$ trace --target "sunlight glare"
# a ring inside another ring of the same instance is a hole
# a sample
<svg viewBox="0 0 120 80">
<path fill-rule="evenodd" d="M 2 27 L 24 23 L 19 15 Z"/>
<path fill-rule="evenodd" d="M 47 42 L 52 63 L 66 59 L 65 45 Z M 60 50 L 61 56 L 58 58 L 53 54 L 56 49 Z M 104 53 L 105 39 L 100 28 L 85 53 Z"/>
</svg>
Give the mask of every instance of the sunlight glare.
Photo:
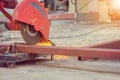
<svg viewBox="0 0 120 80">
<path fill-rule="evenodd" d="M 120 0 L 113 0 L 113 3 L 112 3 L 116 8 L 120 8 Z"/>
</svg>

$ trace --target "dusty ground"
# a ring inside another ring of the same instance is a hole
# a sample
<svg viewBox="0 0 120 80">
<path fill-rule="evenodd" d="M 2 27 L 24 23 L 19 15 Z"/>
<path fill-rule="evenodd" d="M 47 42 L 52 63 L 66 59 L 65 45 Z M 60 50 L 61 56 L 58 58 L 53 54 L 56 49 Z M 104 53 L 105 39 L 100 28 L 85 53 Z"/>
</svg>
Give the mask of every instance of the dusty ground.
<svg viewBox="0 0 120 80">
<path fill-rule="evenodd" d="M 0 68 L 0 80 L 120 80 L 120 61 L 102 60 L 95 60 L 79 61 L 75 58 L 71 60 L 63 60 L 45 61 L 41 61 L 40 64 L 22 64 L 16 66 L 18 67 L 14 69 Z M 77 23 L 72 21 L 53 21 L 50 30 L 50 40 L 58 46 L 73 46 L 78 47 L 90 45 L 95 44 L 106 41 L 108 41 L 116 39 L 120 39 L 120 26 L 119 22 L 117 22 L 106 24 L 107 23 L 102 24 L 91 22 L 81 22 Z M 6 31 L 2 24 L 1 26 L 1 30 L 0 39 L 1 43 L 7 43 L 5 42 L 11 43 L 18 42 L 22 42 L 21 36 L 19 32 L 17 31 L 12 32 L 10 31 Z"/>
</svg>

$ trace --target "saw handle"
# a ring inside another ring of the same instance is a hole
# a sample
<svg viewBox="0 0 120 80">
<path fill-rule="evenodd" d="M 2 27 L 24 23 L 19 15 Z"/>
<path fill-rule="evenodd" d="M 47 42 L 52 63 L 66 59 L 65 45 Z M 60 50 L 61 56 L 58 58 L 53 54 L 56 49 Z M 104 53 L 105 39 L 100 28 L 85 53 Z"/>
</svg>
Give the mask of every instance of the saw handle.
<svg viewBox="0 0 120 80">
<path fill-rule="evenodd" d="M 0 0 L 0 11 L 11 21 L 12 21 L 12 17 L 4 8 L 14 9 L 18 3 L 17 0 Z"/>
<path fill-rule="evenodd" d="M 11 21 L 12 21 L 12 17 L 4 8 L 4 6 L 7 4 L 5 2 L 1 1 L 0 2 L 0 11 Z"/>
<path fill-rule="evenodd" d="M 0 3 L 2 1 L 6 4 L 4 6 L 5 8 L 14 9 L 18 3 L 17 0 L 0 0 Z"/>
</svg>

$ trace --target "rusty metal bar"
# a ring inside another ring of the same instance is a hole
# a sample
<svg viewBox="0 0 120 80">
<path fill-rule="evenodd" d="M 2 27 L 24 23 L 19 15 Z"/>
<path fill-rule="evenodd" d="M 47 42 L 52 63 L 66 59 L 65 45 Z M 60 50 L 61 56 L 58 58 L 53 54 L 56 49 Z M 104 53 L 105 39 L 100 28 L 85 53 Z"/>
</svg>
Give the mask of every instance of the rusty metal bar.
<svg viewBox="0 0 120 80">
<path fill-rule="evenodd" d="M 85 47 L 98 48 L 102 48 L 115 49 L 120 49 L 120 39 L 116 39 L 116 40 L 104 42 L 95 44 L 94 45 L 86 46 Z"/>
<path fill-rule="evenodd" d="M 86 57 L 97 58 L 101 58 L 105 59 L 103 58 L 108 59 L 120 59 L 120 49 L 110 49 L 96 48 L 85 48 L 71 47 L 60 47 L 52 46 L 48 47 L 42 46 L 25 45 L 16 45 L 16 48 L 17 52 L 21 52 L 32 53 L 43 54 L 56 55 L 60 55 L 75 56 Z"/>
<path fill-rule="evenodd" d="M 57 14 L 48 14 L 49 21 L 50 20 L 74 20 L 75 18 L 75 13 L 59 13 Z"/>
<path fill-rule="evenodd" d="M 0 43 L 0 47 L 9 47 L 13 44 L 10 44 Z"/>
<path fill-rule="evenodd" d="M 56 55 L 63 55 L 72 56 L 87 57 L 94 58 L 109 59 L 120 59 L 120 49 L 104 48 L 102 48 L 98 47 L 100 48 L 90 47 L 65 47 L 49 46 L 39 46 L 33 45 L 17 44 L 0 44 L 0 47 L 7 47 L 7 48 L 9 47 L 14 48 L 10 50 L 16 52 L 30 53 L 41 54 Z M 116 42 L 113 42 L 110 44 L 114 43 Z M 13 50 L 14 49 L 16 50 Z"/>
</svg>

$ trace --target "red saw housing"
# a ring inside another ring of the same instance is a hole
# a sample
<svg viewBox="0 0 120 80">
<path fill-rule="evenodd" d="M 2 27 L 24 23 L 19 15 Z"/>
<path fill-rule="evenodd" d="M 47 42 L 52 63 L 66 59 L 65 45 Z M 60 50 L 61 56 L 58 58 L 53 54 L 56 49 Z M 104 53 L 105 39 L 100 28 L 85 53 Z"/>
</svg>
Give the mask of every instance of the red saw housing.
<svg viewBox="0 0 120 80">
<path fill-rule="evenodd" d="M 44 8 L 40 3 L 38 0 L 24 0 L 19 3 L 18 4 L 15 9 L 14 12 L 13 19 L 14 21 L 20 23 L 18 22 L 22 22 L 26 24 L 32 25 L 36 31 L 40 32 L 43 36 L 45 40 L 48 40 L 49 32 L 49 26 L 50 26 L 48 18 L 47 13 Z"/>
</svg>

